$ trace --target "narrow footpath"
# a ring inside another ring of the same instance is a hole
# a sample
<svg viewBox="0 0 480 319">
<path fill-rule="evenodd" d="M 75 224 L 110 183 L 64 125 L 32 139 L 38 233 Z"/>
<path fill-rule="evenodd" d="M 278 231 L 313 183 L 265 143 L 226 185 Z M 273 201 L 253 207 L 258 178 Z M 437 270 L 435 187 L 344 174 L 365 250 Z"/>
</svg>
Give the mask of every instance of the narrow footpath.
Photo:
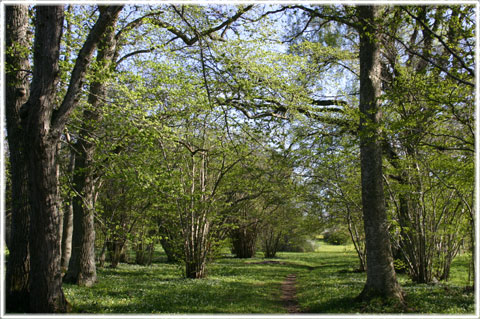
<svg viewBox="0 0 480 319">
<path fill-rule="evenodd" d="M 282 284 L 282 296 L 281 298 L 285 307 L 290 314 L 300 313 L 300 309 L 297 301 L 296 294 L 296 274 L 288 274 Z"/>
</svg>

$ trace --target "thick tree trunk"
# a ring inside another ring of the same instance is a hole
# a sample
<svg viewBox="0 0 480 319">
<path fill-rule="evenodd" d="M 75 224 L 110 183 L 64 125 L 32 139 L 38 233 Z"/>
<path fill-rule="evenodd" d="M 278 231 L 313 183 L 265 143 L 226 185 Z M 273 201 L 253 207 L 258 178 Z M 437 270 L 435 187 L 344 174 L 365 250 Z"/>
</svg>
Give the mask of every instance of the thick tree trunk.
<svg viewBox="0 0 480 319">
<path fill-rule="evenodd" d="M 27 312 L 29 308 L 29 283 L 30 261 L 29 243 L 30 211 L 28 196 L 28 179 L 25 152 L 24 132 L 19 114 L 20 107 L 27 101 L 29 88 L 26 72 L 30 67 L 26 51 L 29 47 L 27 32 L 28 28 L 28 7 L 21 5 L 9 5 L 5 7 L 6 17 L 6 47 L 14 51 L 10 54 L 6 54 L 5 60 L 6 64 L 6 102 L 5 106 L 8 144 L 10 157 L 12 197 L 11 218 L 11 237 L 8 242 L 10 253 L 6 273 L 6 312 Z"/>
<path fill-rule="evenodd" d="M 378 16 L 379 7 L 373 6 L 358 6 L 357 8 L 362 27 L 359 28 L 360 40 L 360 110 L 361 114 L 360 129 L 361 175 L 363 214 L 366 240 L 367 262 L 367 280 L 360 297 L 366 299 L 376 296 L 398 299 L 403 304 L 403 292 L 397 281 L 394 269 L 388 227 L 383 186 L 381 137 L 379 124 L 381 120 L 380 102 L 381 88 L 380 39 L 375 28 L 375 21 Z"/>
<path fill-rule="evenodd" d="M 36 6 L 34 54 L 33 55 L 34 67 L 30 97 L 20 110 L 26 124 L 24 142 L 29 145 L 26 149 L 27 158 L 29 199 L 31 211 L 30 238 L 31 269 L 30 274 L 30 311 L 38 313 L 55 313 L 68 311 L 67 303 L 61 287 L 62 283 L 60 264 L 60 252 L 59 227 L 60 221 L 56 153 L 56 146 L 69 116 L 78 102 L 78 95 L 84 83 L 86 71 L 99 39 L 111 21 L 112 17 L 120 12 L 122 6 L 110 6 L 102 10 L 99 18 L 90 32 L 82 48 L 79 52 L 74 68 L 71 74 L 70 83 L 62 103 L 57 109 L 57 85 L 59 78 L 59 55 L 64 18 L 63 5 L 58 6 Z"/>
<path fill-rule="evenodd" d="M 30 243 L 32 259 L 30 285 L 31 295 L 30 302 L 31 312 L 46 313 L 67 312 L 67 303 L 61 287 L 60 254 L 59 228 L 60 218 L 58 203 L 57 168 L 55 158 L 58 138 L 50 136 L 51 117 L 55 101 L 59 70 L 58 61 L 61 35 L 64 15 L 62 6 L 38 6 L 37 9 L 34 57 L 34 72 L 29 100 L 24 107 L 28 113 L 25 143 L 30 143 L 27 149 L 28 164 L 30 205 L 32 210 L 30 231 L 31 231 Z"/>
</svg>

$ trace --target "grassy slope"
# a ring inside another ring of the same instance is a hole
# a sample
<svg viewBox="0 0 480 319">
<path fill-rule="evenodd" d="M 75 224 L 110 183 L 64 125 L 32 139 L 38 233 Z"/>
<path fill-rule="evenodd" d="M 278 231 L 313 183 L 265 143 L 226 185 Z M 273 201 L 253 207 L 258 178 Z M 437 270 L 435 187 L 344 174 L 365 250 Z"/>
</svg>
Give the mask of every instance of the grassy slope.
<svg viewBox="0 0 480 319">
<path fill-rule="evenodd" d="M 72 303 L 75 312 L 104 313 L 286 313 L 280 299 L 280 290 L 281 284 L 287 274 L 293 273 L 297 274 L 297 293 L 300 306 L 303 312 L 319 313 L 398 312 L 395 308 L 382 306 L 375 302 L 367 304 L 353 302 L 353 298 L 361 292 L 366 274 L 352 272 L 357 263 L 356 256 L 350 246 L 333 246 L 321 244 L 317 253 L 280 253 L 276 260 L 284 264 L 250 264 L 264 260 L 259 258 L 249 260 L 229 258 L 223 258 L 209 265 L 209 278 L 201 280 L 181 279 L 181 269 L 176 265 L 159 262 L 147 267 L 133 265 L 121 264 L 118 269 L 98 269 L 99 282 L 94 288 L 85 288 L 65 284 L 64 289 L 68 300 Z M 408 295 L 408 306 L 416 313 L 471 313 L 475 310 L 473 293 L 465 294 L 462 289 L 466 281 L 466 260 L 460 257 L 455 261 L 450 283 L 433 286 L 427 285 L 414 285 L 402 274 L 399 279 Z"/>
</svg>

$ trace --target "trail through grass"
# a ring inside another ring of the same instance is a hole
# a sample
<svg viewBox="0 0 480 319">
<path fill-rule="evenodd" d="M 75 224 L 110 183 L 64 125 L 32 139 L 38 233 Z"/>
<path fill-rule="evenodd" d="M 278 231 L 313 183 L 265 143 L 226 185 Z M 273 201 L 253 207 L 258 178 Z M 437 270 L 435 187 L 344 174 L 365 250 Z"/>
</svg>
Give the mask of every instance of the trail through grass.
<svg viewBox="0 0 480 319">
<path fill-rule="evenodd" d="M 244 259 L 224 257 L 209 265 L 209 275 L 207 279 L 196 280 L 182 278 L 179 266 L 163 262 L 163 257 L 150 266 L 142 266 L 122 264 L 116 269 L 104 268 L 98 270 L 98 284 L 91 288 L 87 288 L 64 284 L 65 293 L 75 312 L 88 313 L 234 313 L 288 313 L 282 301 L 282 284 L 288 274 L 296 274 L 296 296 L 300 312 L 315 313 L 366 313 L 399 312 L 394 306 L 385 306 L 376 301 L 367 304 L 354 302 L 354 298 L 361 292 L 365 281 L 365 274 L 353 272 L 357 265 L 357 258 L 351 246 L 333 246 L 321 243 L 316 253 L 280 253 L 278 257 L 269 262 L 262 258 Z M 408 307 L 415 313 L 474 313 L 474 297 L 472 292 L 465 292 L 463 288 L 466 284 L 468 259 L 461 257 L 454 262 L 451 283 L 435 285 L 423 285 L 413 284 L 404 274 L 398 277 L 407 294 Z"/>
</svg>

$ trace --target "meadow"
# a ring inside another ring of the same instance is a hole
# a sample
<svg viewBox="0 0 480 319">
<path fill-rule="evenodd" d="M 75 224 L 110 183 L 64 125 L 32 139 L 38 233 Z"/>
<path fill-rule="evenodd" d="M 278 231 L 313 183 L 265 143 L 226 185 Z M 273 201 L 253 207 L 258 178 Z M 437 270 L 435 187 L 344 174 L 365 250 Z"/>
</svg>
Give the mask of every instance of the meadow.
<svg viewBox="0 0 480 319">
<path fill-rule="evenodd" d="M 64 292 L 75 313 L 138 313 L 153 314 L 166 313 L 171 314 L 200 313 L 235 313 L 239 314 L 252 313 L 279 314 L 287 312 L 281 299 L 281 286 L 287 275 L 296 274 L 297 279 L 296 288 L 298 305 L 301 313 L 393 313 L 404 312 L 413 313 L 472 314 L 474 310 L 474 293 L 465 289 L 468 273 L 468 261 L 466 256 L 460 256 L 454 261 L 450 281 L 433 285 L 417 284 L 411 282 L 405 274 L 399 274 L 399 280 L 406 293 L 407 308 L 401 309 L 372 300 L 369 304 L 355 301 L 355 297 L 359 294 L 363 287 L 367 275 L 355 271 L 357 263 L 356 256 L 351 246 L 345 245 L 334 246 L 320 242 L 315 252 L 307 253 L 279 253 L 277 258 L 265 260 L 259 252 L 256 258 L 246 259 L 238 259 L 226 253 L 220 258 L 209 264 L 207 279 L 187 279 L 182 277 L 182 266 L 168 263 L 162 252 L 156 252 L 153 265 L 141 266 L 123 263 L 117 268 L 98 268 L 98 283 L 92 288 L 79 287 L 74 285 L 64 284 Z"/>
</svg>

